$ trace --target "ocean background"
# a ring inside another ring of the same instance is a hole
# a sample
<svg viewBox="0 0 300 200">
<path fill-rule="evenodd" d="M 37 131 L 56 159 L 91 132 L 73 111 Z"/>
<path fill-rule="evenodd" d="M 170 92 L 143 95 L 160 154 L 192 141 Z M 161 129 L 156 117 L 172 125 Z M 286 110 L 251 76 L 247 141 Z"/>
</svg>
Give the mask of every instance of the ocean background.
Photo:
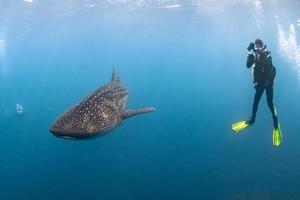
<svg viewBox="0 0 300 200">
<path fill-rule="evenodd" d="M 170 199 L 174 200 L 225 199 L 280 199 L 289 200 L 300 199 L 300 135 L 299 131 L 300 67 L 300 2 L 296 0 L 241 0 L 225 1 L 203 0 L 52 0 L 0 0 L 0 200 L 22 199 L 39 200 L 77 199 L 92 200 L 145 200 Z M 155 106 L 157 112 L 137 116 L 124 121 L 121 126 L 104 136 L 88 140 L 64 140 L 53 136 L 48 130 L 58 115 L 110 80 L 114 66 L 123 84 L 129 87 L 128 108 Z M 261 38 L 272 53 L 273 63 L 278 69 L 274 91 L 274 102 L 277 108 L 283 133 L 283 143 L 278 149 L 272 146 L 272 119 L 264 95 L 261 100 L 256 124 L 239 134 L 231 132 L 231 123 L 250 117 L 254 91 L 251 72 L 246 66 L 247 46 L 257 38 Z M 23 116 L 16 113 L 16 104 L 21 104 L 24 108 Z"/>
</svg>

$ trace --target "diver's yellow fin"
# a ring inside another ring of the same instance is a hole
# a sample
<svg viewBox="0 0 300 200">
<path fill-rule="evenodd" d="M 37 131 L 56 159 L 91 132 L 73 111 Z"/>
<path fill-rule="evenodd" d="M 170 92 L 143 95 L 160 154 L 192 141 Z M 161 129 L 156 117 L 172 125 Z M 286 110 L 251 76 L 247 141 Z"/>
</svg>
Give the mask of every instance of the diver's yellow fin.
<svg viewBox="0 0 300 200">
<path fill-rule="evenodd" d="M 273 133 L 273 146 L 278 147 L 282 142 L 282 133 L 279 123 L 277 128 L 274 128 Z"/>
<path fill-rule="evenodd" d="M 236 133 L 237 133 L 247 128 L 250 124 L 246 121 L 242 121 L 232 124 L 232 130 Z"/>
</svg>

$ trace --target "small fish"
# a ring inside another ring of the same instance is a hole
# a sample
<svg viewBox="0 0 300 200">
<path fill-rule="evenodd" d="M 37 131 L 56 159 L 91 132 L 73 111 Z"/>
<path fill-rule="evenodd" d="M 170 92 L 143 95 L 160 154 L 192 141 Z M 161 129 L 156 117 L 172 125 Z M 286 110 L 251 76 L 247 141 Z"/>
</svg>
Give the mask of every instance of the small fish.
<svg viewBox="0 0 300 200">
<path fill-rule="evenodd" d="M 19 104 L 16 104 L 16 111 L 18 115 L 22 115 L 24 112 L 23 106 Z"/>
<path fill-rule="evenodd" d="M 51 132 L 56 136 L 66 138 L 86 138 L 91 136 L 100 135 L 105 133 L 119 126 L 123 120 L 138 114 L 146 113 L 155 111 L 155 108 L 151 107 L 144 108 L 140 109 L 125 109 L 128 92 L 127 87 L 123 86 L 120 81 L 118 76 L 114 70 L 113 70 L 111 82 L 101 87 L 94 92 L 83 100 L 68 110 L 59 117 L 50 128 L 50 132 Z"/>
</svg>

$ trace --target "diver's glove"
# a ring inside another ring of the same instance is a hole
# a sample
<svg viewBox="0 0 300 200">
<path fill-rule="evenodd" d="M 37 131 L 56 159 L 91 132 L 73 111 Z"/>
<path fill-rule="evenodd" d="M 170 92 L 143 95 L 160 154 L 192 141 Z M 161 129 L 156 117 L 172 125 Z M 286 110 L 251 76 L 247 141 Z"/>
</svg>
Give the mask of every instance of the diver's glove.
<svg viewBox="0 0 300 200">
<path fill-rule="evenodd" d="M 247 48 L 248 51 L 254 50 L 254 43 L 252 42 L 250 42 L 249 46 Z"/>
<path fill-rule="evenodd" d="M 247 68 L 251 68 L 254 62 L 255 62 L 255 58 L 254 54 L 250 53 L 249 53 L 247 57 L 247 63 L 246 64 Z"/>
<path fill-rule="evenodd" d="M 253 62 L 255 58 L 254 54 L 250 53 L 249 53 L 247 57 L 248 62 Z"/>
</svg>

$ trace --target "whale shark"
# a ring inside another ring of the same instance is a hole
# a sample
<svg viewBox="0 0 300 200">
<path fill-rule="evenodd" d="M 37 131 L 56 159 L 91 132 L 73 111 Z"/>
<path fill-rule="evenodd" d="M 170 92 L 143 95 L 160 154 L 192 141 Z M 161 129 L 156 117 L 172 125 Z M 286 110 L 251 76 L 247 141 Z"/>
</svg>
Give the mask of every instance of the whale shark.
<svg viewBox="0 0 300 200">
<path fill-rule="evenodd" d="M 126 109 L 126 101 L 128 97 L 128 90 L 126 86 L 122 85 L 116 72 L 113 70 L 111 81 L 98 89 L 65 112 L 55 120 L 49 130 L 52 133 L 56 136 L 71 139 L 86 138 L 106 133 L 119 126 L 123 120 L 136 115 L 155 111 L 155 107 L 148 107 L 137 109 Z"/>
</svg>

